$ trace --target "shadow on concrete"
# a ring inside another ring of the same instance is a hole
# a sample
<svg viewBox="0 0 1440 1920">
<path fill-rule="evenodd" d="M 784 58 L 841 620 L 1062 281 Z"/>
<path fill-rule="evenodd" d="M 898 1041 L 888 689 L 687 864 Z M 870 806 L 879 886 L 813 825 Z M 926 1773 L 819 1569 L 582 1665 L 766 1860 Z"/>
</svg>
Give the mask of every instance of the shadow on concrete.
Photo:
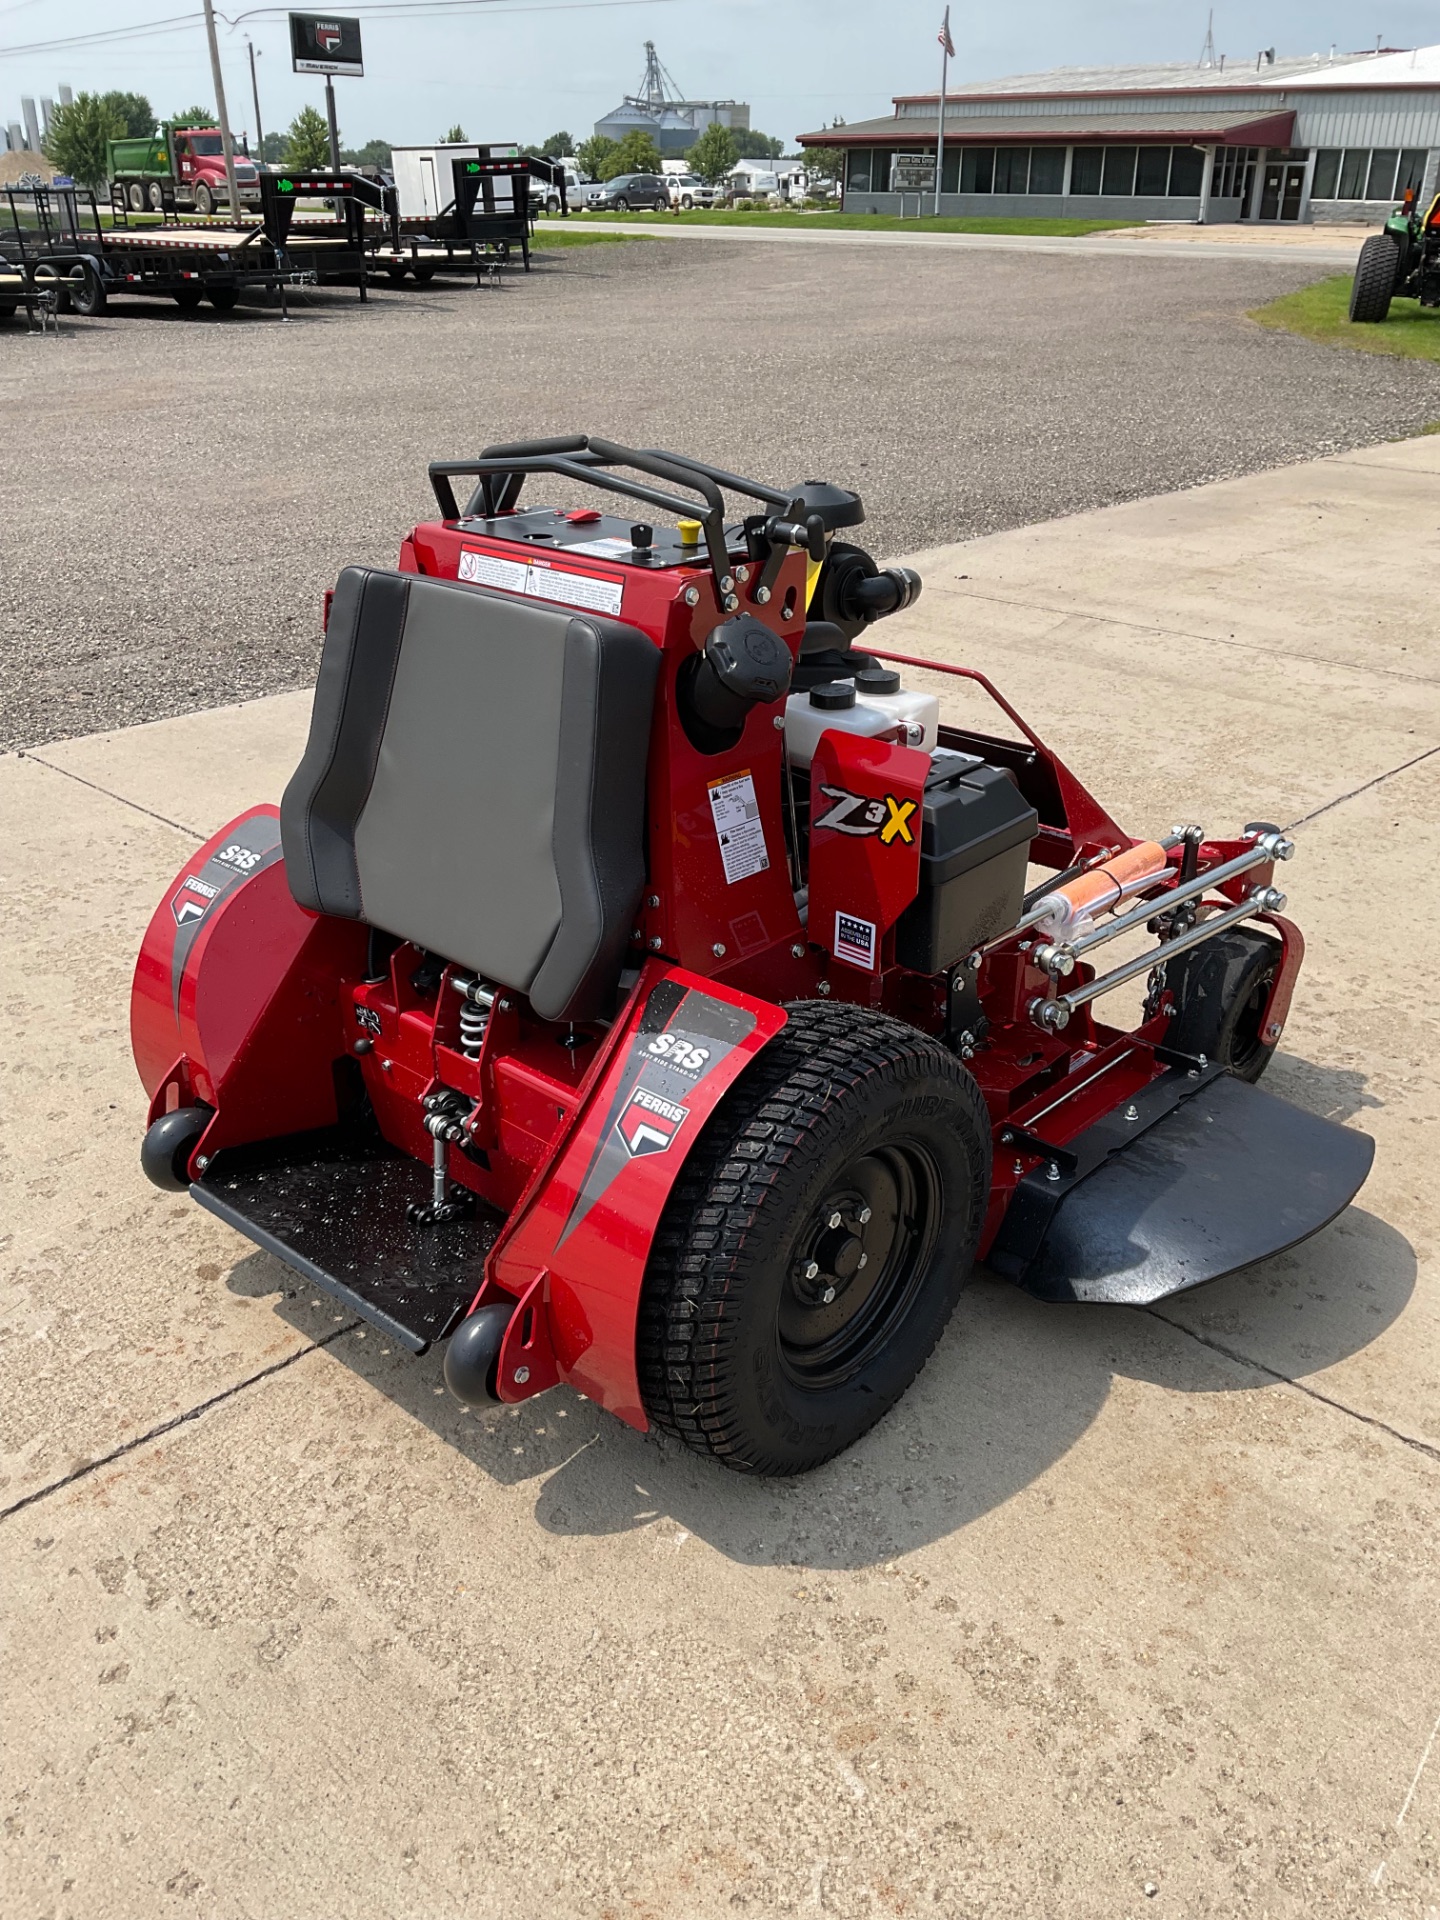
<svg viewBox="0 0 1440 1920">
<path fill-rule="evenodd" d="M 967 1290 L 939 1349 L 901 1404 L 857 1447 L 812 1475 L 788 1481 L 755 1481 L 729 1474 L 656 1434 L 641 1436 L 564 1387 L 516 1408 L 470 1413 L 444 1390 L 438 1350 L 417 1360 L 373 1329 L 356 1329 L 326 1350 L 495 1481 L 535 1486 L 535 1518 L 545 1530 L 566 1535 L 620 1534 L 666 1520 L 741 1563 L 848 1569 L 875 1565 L 954 1533 L 1039 1480 L 1085 1434 L 1119 1375 L 1193 1393 L 1273 1388 L 1275 1372 L 1296 1378 L 1331 1366 L 1366 1346 L 1397 1318 L 1413 1291 L 1417 1261 L 1409 1243 L 1385 1222 L 1355 1208 L 1300 1248 L 1152 1309 L 1045 1306 L 982 1271 Z M 258 1252 L 241 1261 L 228 1277 L 231 1290 L 252 1297 L 277 1294 L 280 1317 L 313 1336 L 332 1331 L 337 1308 Z"/>
</svg>

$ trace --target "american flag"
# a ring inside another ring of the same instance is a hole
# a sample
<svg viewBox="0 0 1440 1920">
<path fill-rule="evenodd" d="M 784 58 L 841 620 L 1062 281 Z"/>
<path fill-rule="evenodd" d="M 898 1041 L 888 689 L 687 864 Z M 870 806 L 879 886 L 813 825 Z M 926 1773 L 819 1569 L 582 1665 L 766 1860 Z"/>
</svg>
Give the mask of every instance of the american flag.
<svg viewBox="0 0 1440 1920">
<path fill-rule="evenodd" d="M 937 39 L 948 57 L 955 57 L 955 47 L 951 36 L 949 20 L 949 7 L 947 6 L 940 30 Z"/>
</svg>

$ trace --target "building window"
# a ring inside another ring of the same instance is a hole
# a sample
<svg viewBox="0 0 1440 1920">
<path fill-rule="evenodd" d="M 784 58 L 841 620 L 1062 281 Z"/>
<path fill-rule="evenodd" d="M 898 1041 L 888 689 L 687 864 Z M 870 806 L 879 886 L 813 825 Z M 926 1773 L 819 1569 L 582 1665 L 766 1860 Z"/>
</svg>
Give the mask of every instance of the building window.
<svg viewBox="0 0 1440 1920">
<path fill-rule="evenodd" d="M 1137 151 L 1135 147 L 1112 146 L 1104 149 L 1103 176 L 1102 192 L 1108 196 L 1128 196 L 1133 194 L 1134 188 Z"/>
<path fill-rule="evenodd" d="M 1248 199 L 1259 149 L 1250 148 L 1223 148 L 1216 151 L 1211 190 L 1214 199 Z"/>
<path fill-rule="evenodd" d="M 1179 146 L 1172 149 L 1168 188 L 1170 197 L 1199 197 L 1202 189 L 1204 166 L 1204 152 L 1192 146 Z"/>
<path fill-rule="evenodd" d="M 1105 149 L 1097 146 L 1090 147 L 1076 146 L 1072 151 L 1071 194 L 1096 195 L 1101 191 L 1102 166 Z"/>
<path fill-rule="evenodd" d="M 1037 147 L 1031 150 L 1029 181 L 1030 194 L 1047 194 L 1058 195 L 1063 193 L 1065 157 L 1065 149 L 1061 147 Z"/>
<path fill-rule="evenodd" d="M 990 193 L 993 188 L 994 164 L 994 150 L 989 148 L 975 148 L 967 147 L 963 153 L 961 173 L 961 191 L 967 193 Z"/>
<path fill-rule="evenodd" d="M 869 191 L 871 186 L 871 154 L 866 150 L 852 150 L 848 156 L 845 184 L 847 191 Z"/>
<path fill-rule="evenodd" d="M 1366 192 L 1366 199 L 1389 201 L 1394 200 L 1397 165 L 1399 157 L 1398 150 L 1388 149 L 1372 149 Z"/>
<path fill-rule="evenodd" d="M 1421 190 L 1429 152 L 1424 149 L 1322 149 L 1317 152 L 1312 185 L 1313 200 L 1363 200 L 1391 202 L 1403 196 L 1408 189 Z"/>
<path fill-rule="evenodd" d="M 1002 147 L 995 150 L 994 193 L 1025 194 L 1028 188 L 1030 149 L 1022 147 Z"/>
<path fill-rule="evenodd" d="M 961 149 L 952 145 L 945 148 L 941 166 L 941 192 L 952 193 L 959 191 L 961 159 Z"/>
<path fill-rule="evenodd" d="M 1135 191 L 1138 196 L 1156 197 L 1165 196 L 1167 189 L 1171 153 L 1168 147 L 1147 147 L 1139 149 L 1135 181 Z"/>
</svg>

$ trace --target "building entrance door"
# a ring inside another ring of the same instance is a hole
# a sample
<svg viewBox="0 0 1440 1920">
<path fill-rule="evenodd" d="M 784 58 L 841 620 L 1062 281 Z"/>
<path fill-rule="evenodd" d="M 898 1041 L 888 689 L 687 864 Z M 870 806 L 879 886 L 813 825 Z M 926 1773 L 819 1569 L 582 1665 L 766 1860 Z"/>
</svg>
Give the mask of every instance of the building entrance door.
<svg viewBox="0 0 1440 1920">
<path fill-rule="evenodd" d="M 1259 219 L 1263 221 L 1298 221 L 1303 190 L 1305 167 L 1303 163 L 1271 162 L 1265 165 L 1262 179 Z"/>
</svg>

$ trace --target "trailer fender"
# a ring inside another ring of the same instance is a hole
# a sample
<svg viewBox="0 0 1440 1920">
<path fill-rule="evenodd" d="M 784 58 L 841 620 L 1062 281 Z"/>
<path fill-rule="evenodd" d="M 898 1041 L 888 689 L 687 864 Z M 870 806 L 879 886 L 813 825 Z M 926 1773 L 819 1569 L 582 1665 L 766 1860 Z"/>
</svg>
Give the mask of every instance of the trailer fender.
<svg viewBox="0 0 1440 1920">
<path fill-rule="evenodd" d="M 516 1210 L 492 1253 L 478 1304 L 501 1291 L 544 1313 L 552 1362 L 516 1381 L 503 1353 L 497 1391 L 502 1399 L 518 1400 L 561 1378 L 639 1430 L 647 1429 L 634 1357 L 638 1306 L 649 1253 L 662 1212 L 690 1150 L 721 1098 L 750 1061 L 786 1023 L 784 1008 L 662 962 L 651 962 L 632 996 L 605 1062 L 560 1149 Z"/>
</svg>

